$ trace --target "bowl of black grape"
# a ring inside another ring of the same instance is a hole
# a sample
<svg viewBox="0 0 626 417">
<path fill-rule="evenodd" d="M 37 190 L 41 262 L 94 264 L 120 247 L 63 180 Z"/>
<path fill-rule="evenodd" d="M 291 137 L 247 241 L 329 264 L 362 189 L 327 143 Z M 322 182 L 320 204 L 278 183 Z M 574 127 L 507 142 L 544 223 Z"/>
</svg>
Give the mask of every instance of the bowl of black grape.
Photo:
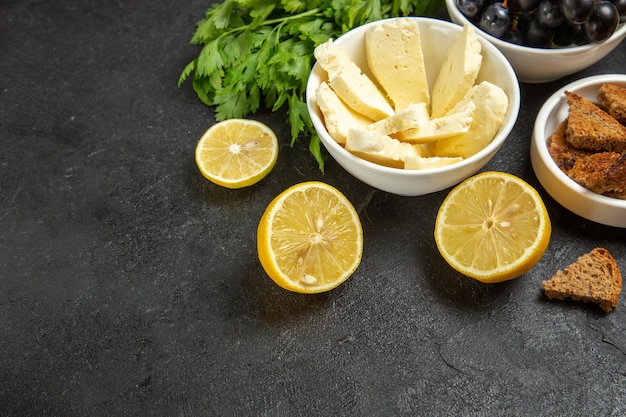
<svg viewBox="0 0 626 417">
<path fill-rule="evenodd" d="M 626 36 L 626 0 L 445 0 L 447 10 L 452 21 L 461 25 L 471 22 L 477 29 L 477 33 L 485 37 L 504 54 L 511 64 L 521 82 L 534 83 L 550 82 L 582 70 L 596 63 L 612 51 Z"/>
</svg>

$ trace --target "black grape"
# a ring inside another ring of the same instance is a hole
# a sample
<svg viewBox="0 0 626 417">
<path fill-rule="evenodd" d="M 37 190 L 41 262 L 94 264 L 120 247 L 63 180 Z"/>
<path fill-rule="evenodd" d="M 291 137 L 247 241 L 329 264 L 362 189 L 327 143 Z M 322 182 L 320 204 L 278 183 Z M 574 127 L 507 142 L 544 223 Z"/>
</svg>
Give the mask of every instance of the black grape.
<svg viewBox="0 0 626 417">
<path fill-rule="evenodd" d="M 619 12 L 614 4 L 607 0 L 602 0 L 597 2 L 595 10 L 591 17 L 583 26 L 584 31 L 588 38 L 593 42 L 601 42 L 609 38 L 615 31 L 619 22 Z"/>
<path fill-rule="evenodd" d="M 519 45 L 524 45 L 522 34 L 518 31 L 509 30 L 505 35 L 503 39 L 504 40 L 511 43 Z"/>
<path fill-rule="evenodd" d="M 502 2 L 495 2 L 487 6 L 481 16 L 479 24 L 480 29 L 493 36 L 501 39 L 509 30 L 511 26 L 511 19 L 508 8 L 503 7 Z"/>
<path fill-rule="evenodd" d="M 583 24 L 577 25 L 579 24 L 570 24 L 571 29 L 574 42 L 576 45 L 580 46 L 588 44 L 592 41 L 588 38 L 583 28 Z"/>
<path fill-rule="evenodd" d="M 626 0 L 611 0 L 611 1 L 616 7 L 619 13 L 620 17 L 620 23 L 625 23 L 626 21 Z"/>
<path fill-rule="evenodd" d="M 484 5 L 485 0 L 455 0 L 458 8 L 464 16 L 471 20 L 479 15 Z"/>
<path fill-rule="evenodd" d="M 596 0 L 561 0 L 561 7 L 564 17 L 572 23 L 579 24 L 585 23 L 590 18 L 593 13 L 595 9 L 596 4 Z"/>
<path fill-rule="evenodd" d="M 527 12 L 536 9 L 540 1 L 541 0 L 507 0 L 507 5 L 513 10 L 523 12 Z"/>
<path fill-rule="evenodd" d="M 561 11 L 560 1 L 556 0 L 541 0 L 537 8 L 537 17 L 540 23 L 544 26 L 552 28 L 555 28 L 561 25 L 565 20 L 565 18 Z"/>
<path fill-rule="evenodd" d="M 531 19 L 526 21 L 522 27 L 522 34 L 524 38 L 524 45 L 539 48 L 548 48 L 551 46 L 554 35 L 554 29 L 541 25 L 537 19 Z"/>
<path fill-rule="evenodd" d="M 555 28 L 555 32 L 553 40 L 554 44 L 561 47 L 569 46 L 575 43 L 574 40 L 574 35 L 569 22 L 563 22 L 559 27 Z"/>
<path fill-rule="evenodd" d="M 484 32 L 510 43 L 525 46 L 539 48 L 564 47 L 575 45 L 584 45 L 594 42 L 602 42 L 613 34 L 620 23 L 626 23 L 626 0 L 455 0 L 457 7 L 462 14 Z"/>
</svg>

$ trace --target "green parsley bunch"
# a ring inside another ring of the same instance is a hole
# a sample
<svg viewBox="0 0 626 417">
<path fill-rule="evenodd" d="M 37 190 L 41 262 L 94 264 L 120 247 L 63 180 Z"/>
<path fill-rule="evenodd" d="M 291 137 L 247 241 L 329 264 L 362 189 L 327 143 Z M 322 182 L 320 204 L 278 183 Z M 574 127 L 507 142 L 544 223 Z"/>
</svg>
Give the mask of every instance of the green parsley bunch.
<svg viewBox="0 0 626 417">
<path fill-rule="evenodd" d="M 309 148 L 323 173 L 324 167 L 324 157 L 320 148 L 320 140 L 315 131 L 307 111 L 305 96 L 306 85 L 314 60 L 313 52 L 315 47 L 331 38 L 336 38 L 352 28 L 368 22 L 390 17 L 416 15 L 433 16 L 443 4 L 441 0 L 224 0 L 210 6 L 199 23 L 190 43 L 202 47 L 198 56 L 186 65 L 180 76 L 178 86 L 182 85 L 187 78 L 192 77 L 194 90 L 202 102 L 214 108 L 216 120 L 245 117 L 257 111 L 262 104 L 274 112 L 287 104 L 287 116 L 291 129 L 291 146 L 300 136 L 310 137 Z"/>
</svg>

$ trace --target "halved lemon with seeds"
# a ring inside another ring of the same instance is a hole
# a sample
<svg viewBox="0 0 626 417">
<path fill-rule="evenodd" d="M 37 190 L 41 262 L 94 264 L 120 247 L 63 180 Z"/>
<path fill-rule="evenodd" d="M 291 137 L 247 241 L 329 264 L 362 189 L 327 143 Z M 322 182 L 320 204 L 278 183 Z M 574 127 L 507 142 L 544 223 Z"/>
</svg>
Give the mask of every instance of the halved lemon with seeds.
<svg viewBox="0 0 626 417">
<path fill-rule="evenodd" d="M 337 189 L 323 182 L 312 181 L 294 185 L 281 193 L 267 207 L 259 223 L 257 235 L 257 245 L 259 259 L 264 269 L 271 279 L 282 288 L 299 293 L 318 293 L 330 290 L 338 286 L 349 278 L 360 264 L 363 248 L 363 235 L 361 223 L 357 212 L 348 199 Z"/>
<path fill-rule="evenodd" d="M 510 174 L 499 172 L 485 172 L 469 178 L 455 187 L 448 195 L 440 207 L 436 218 L 434 235 L 437 247 L 445 260 L 457 271 L 467 276 L 486 283 L 493 283 L 513 279 L 528 271 L 540 260 L 547 248 L 551 234 L 551 223 L 543 201 L 535 189 L 523 180 Z"/>
<path fill-rule="evenodd" d="M 272 169 L 277 161 L 278 149 L 278 140 L 272 129 L 260 122 L 248 119 L 229 119 L 217 123 L 212 126 L 203 134 L 195 149 L 195 160 L 203 176 L 216 184 L 233 189 L 249 186 L 258 182 L 266 176 Z"/>
</svg>

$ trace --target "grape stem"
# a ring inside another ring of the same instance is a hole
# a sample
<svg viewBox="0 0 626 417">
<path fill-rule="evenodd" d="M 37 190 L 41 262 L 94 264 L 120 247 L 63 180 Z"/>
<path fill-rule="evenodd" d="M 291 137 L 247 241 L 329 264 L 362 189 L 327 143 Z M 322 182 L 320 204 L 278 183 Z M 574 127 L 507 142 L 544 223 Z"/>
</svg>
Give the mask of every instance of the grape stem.
<svg viewBox="0 0 626 417">
<path fill-rule="evenodd" d="M 511 24 L 511 31 L 516 32 L 518 31 L 519 17 L 521 17 L 517 14 L 516 13 L 513 17 Z"/>
</svg>

